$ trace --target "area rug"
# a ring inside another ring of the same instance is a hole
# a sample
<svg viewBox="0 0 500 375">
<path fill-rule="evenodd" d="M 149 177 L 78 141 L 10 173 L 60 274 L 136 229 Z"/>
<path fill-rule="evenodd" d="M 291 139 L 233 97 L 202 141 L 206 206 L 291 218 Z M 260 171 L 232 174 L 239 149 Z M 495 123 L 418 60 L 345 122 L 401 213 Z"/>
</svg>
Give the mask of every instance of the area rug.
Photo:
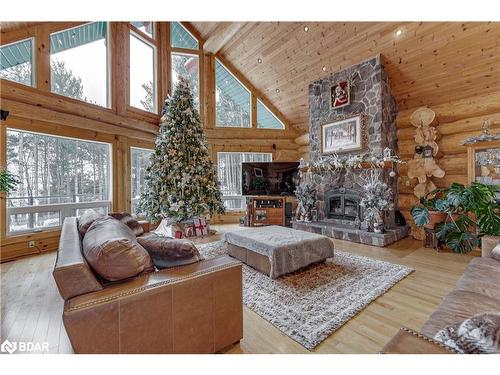
<svg viewBox="0 0 500 375">
<path fill-rule="evenodd" d="M 274 280 L 248 266 L 243 265 L 243 301 L 246 306 L 306 348 L 311 351 L 324 340 L 370 303 L 412 272 L 412 269 L 404 266 L 335 250 L 335 256 L 322 263 L 310 266 L 304 269 Z M 197 246 L 205 259 L 228 253 L 224 241 L 220 241 Z"/>
</svg>

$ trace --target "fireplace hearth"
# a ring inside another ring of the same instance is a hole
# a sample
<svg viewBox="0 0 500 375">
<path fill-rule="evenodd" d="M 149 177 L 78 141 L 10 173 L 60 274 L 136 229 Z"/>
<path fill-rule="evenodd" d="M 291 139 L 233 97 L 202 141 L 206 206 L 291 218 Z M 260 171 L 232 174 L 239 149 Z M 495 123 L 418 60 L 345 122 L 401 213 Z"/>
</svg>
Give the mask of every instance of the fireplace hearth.
<svg viewBox="0 0 500 375">
<path fill-rule="evenodd" d="M 325 195 L 325 218 L 330 219 L 350 220 L 353 221 L 362 218 L 361 208 L 359 204 L 360 200 L 360 194 L 355 190 L 342 187 L 329 190 Z"/>
</svg>

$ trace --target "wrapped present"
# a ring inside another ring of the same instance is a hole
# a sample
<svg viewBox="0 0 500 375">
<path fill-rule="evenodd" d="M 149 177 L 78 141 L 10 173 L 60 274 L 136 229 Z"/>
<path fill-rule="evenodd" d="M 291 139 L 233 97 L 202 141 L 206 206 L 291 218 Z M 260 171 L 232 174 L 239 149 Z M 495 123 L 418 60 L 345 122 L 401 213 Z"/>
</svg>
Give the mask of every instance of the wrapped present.
<svg viewBox="0 0 500 375">
<path fill-rule="evenodd" d="M 168 219 L 164 218 L 154 232 L 159 235 L 174 238 L 180 239 L 185 237 L 185 224 L 181 223 L 172 222 Z"/>
<path fill-rule="evenodd" d="M 208 226 L 206 220 L 203 218 L 195 218 L 193 222 L 193 224 L 195 231 L 195 235 L 198 236 L 208 235 Z"/>
<path fill-rule="evenodd" d="M 184 236 L 187 237 L 191 237 L 195 236 L 195 230 L 194 226 L 190 223 L 184 223 Z"/>
</svg>

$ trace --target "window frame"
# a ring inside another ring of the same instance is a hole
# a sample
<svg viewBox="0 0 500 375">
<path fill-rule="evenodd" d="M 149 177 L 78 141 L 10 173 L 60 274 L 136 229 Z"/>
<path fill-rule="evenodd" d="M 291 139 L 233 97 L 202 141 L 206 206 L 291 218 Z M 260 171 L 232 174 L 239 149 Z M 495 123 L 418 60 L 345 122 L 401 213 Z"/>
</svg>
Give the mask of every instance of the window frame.
<svg viewBox="0 0 500 375">
<path fill-rule="evenodd" d="M 52 91 L 52 82 L 49 83 L 48 92 L 54 95 L 88 105 L 94 106 L 94 107 L 107 110 L 113 110 L 112 74 L 111 64 L 113 51 L 112 50 L 111 42 L 113 38 L 111 36 L 112 29 L 108 20 L 106 23 L 106 95 L 106 105 L 103 106 L 60 94 L 56 92 Z M 100 21 L 93 21 L 84 23 L 71 27 L 53 31 L 48 34 L 48 70 L 48 76 L 50 81 L 52 77 L 51 59 L 52 55 L 50 51 L 51 43 L 51 35 L 57 34 L 82 27 Z"/>
<path fill-rule="evenodd" d="M 256 98 L 256 108 L 255 112 L 256 124 L 257 129 L 266 130 L 285 130 L 286 128 L 285 124 L 284 123 L 260 98 Z M 258 117 L 258 108 L 259 102 L 279 123 L 283 126 L 280 128 L 271 128 L 261 127 L 259 126 Z"/>
<path fill-rule="evenodd" d="M 52 204 L 34 205 L 19 207 L 13 207 L 9 208 L 7 202 L 11 199 L 7 194 L 5 197 L 5 225 L 6 237 L 15 237 L 30 234 L 54 231 L 61 229 L 65 218 L 73 216 L 73 210 L 80 209 L 95 208 L 104 207 L 107 212 L 111 212 L 113 208 L 113 203 L 114 181 L 113 177 L 114 153 L 114 144 L 109 141 L 103 141 L 94 139 L 78 138 L 70 136 L 42 132 L 13 127 L 6 127 L 5 131 L 6 139 L 8 131 L 22 132 L 36 135 L 61 138 L 68 139 L 74 141 L 97 143 L 106 145 L 109 149 L 108 172 L 108 196 L 106 200 L 102 200 L 90 202 L 56 203 Z M 59 225 L 42 228 L 33 228 L 22 230 L 10 231 L 10 215 L 15 214 L 29 214 L 51 212 L 59 211 Z M 5 154 L 6 162 L 8 161 Z"/>
<path fill-rule="evenodd" d="M 129 33 L 128 37 L 130 42 L 130 37 L 136 37 L 140 41 L 144 43 L 153 49 L 153 80 L 154 86 L 153 95 L 154 111 L 149 111 L 143 108 L 140 108 L 133 105 L 130 100 L 131 94 L 130 78 L 131 72 L 130 65 L 131 67 L 131 59 L 130 44 L 129 47 L 129 51 L 128 55 L 129 61 L 128 103 L 129 108 L 149 114 L 158 115 L 160 110 L 159 105 L 159 75 L 158 71 L 159 69 L 158 65 L 159 56 L 158 43 L 148 35 L 144 33 L 131 24 L 129 22 Z M 156 30 L 156 25 L 154 25 L 154 30 Z"/>
<path fill-rule="evenodd" d="M 31 85 L 26 85 L 22 83 L 15 81 L 9 80 L 4 78 L 0 78 L 6 81 L 11 82 L 25 86 L 35 88 L 37 88 L 36 63 L 36 53 L 35 40 L 35 36 L 32 36 L 22 39 L 3 44 L 0 44 L 0 48 L 4 48 L 30 40 L 31 44 Z"/>
<path fill-rule="evenodd" d="M 243 127 L 239 126 L 239 127 L 223 125 L 219 125 L 217 121 L 217 99 L 218 98 L 214 97 L 214 101 L 215 109 L 214 107 L 215 121 L 215 128 L 222 128 L 245 129 L 249 129 L 253 128 L 252 121 L 254 114 L 252 102 L 253 93 L 251 89 L 250 89 L 242 82 L 236 76 L 221 60 L 216 57 L 213 65 L 214 69 L 213 73 L 214 75 L 214 84 L 215 94 L 216 96 L 217 89 L 216 66 L 217 62 L 249 93 L 249 120 L 250 118 L 249 126 Z"/>
<path fill-rule="evenodd" d="M 217 175 L 219 179 L 219 166 L 220 154 L 255 154 L 270 155 L 270 162 L 274 161 L 273 160 L 273 152 L 251 151 L 217 151 Z M 224 203 L 225 200 L 238 199 L 245 200 L 247 196 L 240 193 L 240 195 L 223 195 L 221 191 L 221 197 Z M 226 210 L 231 212 L 244 211 L 246 208 L 227 208 L 226 206 Z"/>
</svg>

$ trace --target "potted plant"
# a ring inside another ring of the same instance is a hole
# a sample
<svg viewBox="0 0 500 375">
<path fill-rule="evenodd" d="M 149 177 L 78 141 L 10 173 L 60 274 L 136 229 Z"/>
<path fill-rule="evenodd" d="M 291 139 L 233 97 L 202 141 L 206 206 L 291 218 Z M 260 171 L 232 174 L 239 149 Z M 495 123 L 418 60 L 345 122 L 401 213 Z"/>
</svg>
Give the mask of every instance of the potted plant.
<svg viewBox="0 0 500 375">
<path fill-rule="evenodd" d="M 455 182 L 448 189 L 438 189 L 432 193 L 442 196 L 432 203 L 436 209 L 445 215 L 445 220 L 435 225 L 437 238 L 453 251 L 459 253 L 466 253 L 477 247 L 480 243 L 480 238 L 486 234 L 500 236 L 500 206 L 495 199 L 496 192 L 500 191 L 498 186 L 492 186 L 474 182 L 467 186 Z M 412 214 L 417 225 L 423 225 L 430 222 L 430 214 L 425 214 L 430 210 L 422 204 L 412 209 Z"/>
<path fill-rule="evenodd" d="M 19 181 L 16 176 L 7 170 L 6 168 L 2 168 L 1 170 L 0 168 L 0 193 L 8 193 L 11 191 L 18 185 Z"/>
<path fill-rule="evenodd" d="M 436 224 L 443 222 L 446 218 L 446 213 L 441 210 L 444 208 L 444 201 L 446 197 L 444 189 L 438 189 L 430 192 L 420 199 L 419 204 L 418 204 L 412 208 L 411 213 L 414 221 L 417 226 L 423 226 L 430 229 L 434 228 Z"/>
</svg>

